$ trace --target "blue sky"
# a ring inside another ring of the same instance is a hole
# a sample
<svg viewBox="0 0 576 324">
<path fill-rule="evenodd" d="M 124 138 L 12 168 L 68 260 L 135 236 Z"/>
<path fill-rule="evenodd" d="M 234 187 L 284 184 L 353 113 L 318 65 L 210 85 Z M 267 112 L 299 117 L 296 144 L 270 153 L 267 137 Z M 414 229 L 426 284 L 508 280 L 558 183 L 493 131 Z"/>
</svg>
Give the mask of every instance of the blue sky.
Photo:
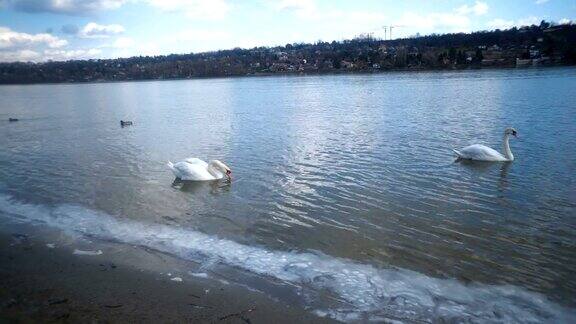
<svg viewBox="0 0 576 324">
<path fill-rule="evenodd" d="M 576 19 L 576 0 L 516 0 L 496 1 L 438 0 L 434 1 L 342 0 L 88 0 L 0 0 L 0 61 L 36 61 L 120 57 L 198 52 L 238 47 L 271 46 L 289 43 L 341 40 L 368 33 L 381 38 L 390 38 L 389 30 L 382 26 L 394 26 L 392 38 L 422 34 L 487 30 L 539 23 L 542 19 L 565 23 Z"/>
</svg>

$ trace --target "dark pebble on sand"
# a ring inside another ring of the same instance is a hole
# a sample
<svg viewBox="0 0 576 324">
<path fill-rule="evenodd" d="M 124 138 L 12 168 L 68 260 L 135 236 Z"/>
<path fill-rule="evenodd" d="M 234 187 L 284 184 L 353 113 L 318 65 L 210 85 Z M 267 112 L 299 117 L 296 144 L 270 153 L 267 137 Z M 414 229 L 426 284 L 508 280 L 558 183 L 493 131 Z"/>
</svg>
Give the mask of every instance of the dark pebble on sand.
<svg viewBox="0 0 576 324">
<path fill-rule="evenodd" d="M 69 302 L 68 301 L 67 297 L 66 299 L 61 299 L 57 300 L 49 301 L 49 305 L 56 305 L 65 303 Z"/>
</svg>

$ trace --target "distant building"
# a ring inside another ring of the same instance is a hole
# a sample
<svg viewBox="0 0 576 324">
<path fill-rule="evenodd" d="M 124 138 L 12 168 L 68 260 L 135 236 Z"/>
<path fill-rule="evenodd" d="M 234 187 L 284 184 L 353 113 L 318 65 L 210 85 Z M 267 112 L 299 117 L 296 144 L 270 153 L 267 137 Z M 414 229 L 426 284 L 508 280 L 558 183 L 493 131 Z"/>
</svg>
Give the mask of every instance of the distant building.
<svg viewBox="0 0 576 324">
<path fill-rule="evenodd" d="M 532 64 L 532 59 L 523 59 L 517 58 L 516 61 L 516 66 L 518 67 L 527 66 Z"/>
<path fill-rule="evenodd" d="M 350 62 L 343 60 L 342 62 L 341 60 L 341 65 L 343 68 L 350 69 L 354 67 L 354 64 L 351 62 Z"/>
</svg>

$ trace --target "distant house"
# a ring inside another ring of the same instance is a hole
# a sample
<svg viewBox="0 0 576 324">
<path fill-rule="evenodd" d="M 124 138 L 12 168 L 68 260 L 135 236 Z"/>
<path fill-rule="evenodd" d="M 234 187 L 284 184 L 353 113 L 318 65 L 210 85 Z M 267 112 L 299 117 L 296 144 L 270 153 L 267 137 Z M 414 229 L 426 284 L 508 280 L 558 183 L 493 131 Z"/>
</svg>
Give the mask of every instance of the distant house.
<svg viewBox="0 0 576 324">
<path fill-rule="evenodd" d="M 516 66 L 518 67 L 527 66 L 532 64 L 532 59 L 523 59 L 517 58 L 516 61 Z"/>
<path fill-rule="evenodd" d="M 343 60 L 342 62 L 341 60 L 341 65 L 343 68 L 350 69 L 354 67 L 354 63 Z"/>
<path fill-rule="evenodd" d="M 269 68 L 270 71 L 273 72 L 285 72 L 290 70 L 290 65 L 286 63 L 273 63 Z M 292 66 L 292 70 L 294 69 Z"/>
<path fill-rule="evenodd" d="M 323 68 L 326 69 L 333 69 L 334 67 L 333 61 L 329 59 L 328 59 L 322 62 L 322 64 Z"/>
</svg>

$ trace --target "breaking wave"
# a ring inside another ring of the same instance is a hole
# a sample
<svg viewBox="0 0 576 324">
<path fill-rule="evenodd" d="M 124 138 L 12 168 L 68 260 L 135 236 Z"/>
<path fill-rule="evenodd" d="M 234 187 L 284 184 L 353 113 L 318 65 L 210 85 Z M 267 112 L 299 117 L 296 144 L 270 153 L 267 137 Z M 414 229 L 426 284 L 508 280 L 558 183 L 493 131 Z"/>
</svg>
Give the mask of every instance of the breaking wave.
<svg viewBox="0 0 576 324">
<path fill-rule="evenodd" d="M 575 311 L 549 301 L 545 296 L 511 285 L 494 286 L 475 284 L 467 285 L 452 279 L 438 279 L 412 271 L 400 269 L 383 269 L 349 260 L 315 253 L 290 252 L 270 250 L 263 247 L 251 246 L 184 228 L 119 219 L 105 213 L 73 205 L 62 205 L 51 207 L 20 202 L 7 195 L 0 194 L 0 213 L 26 221 L 39 222 L 64 231 L 125 243 L 144 246 L 175 255 L 183 259 L 197 260 L 201 257 L 216 259 L 224 264 L 264 276 L 287 282 L 293 285 L 319 291 L 327 291 L 341 301 L 341 306 L 318 310 L 316 314 L 348 321 L 366 319 L 434 322 L 438 321 L 477 322 L 504 322 L 533 323 L 548 322 L 563 323 L 576 322 Z"/>
</svg>

